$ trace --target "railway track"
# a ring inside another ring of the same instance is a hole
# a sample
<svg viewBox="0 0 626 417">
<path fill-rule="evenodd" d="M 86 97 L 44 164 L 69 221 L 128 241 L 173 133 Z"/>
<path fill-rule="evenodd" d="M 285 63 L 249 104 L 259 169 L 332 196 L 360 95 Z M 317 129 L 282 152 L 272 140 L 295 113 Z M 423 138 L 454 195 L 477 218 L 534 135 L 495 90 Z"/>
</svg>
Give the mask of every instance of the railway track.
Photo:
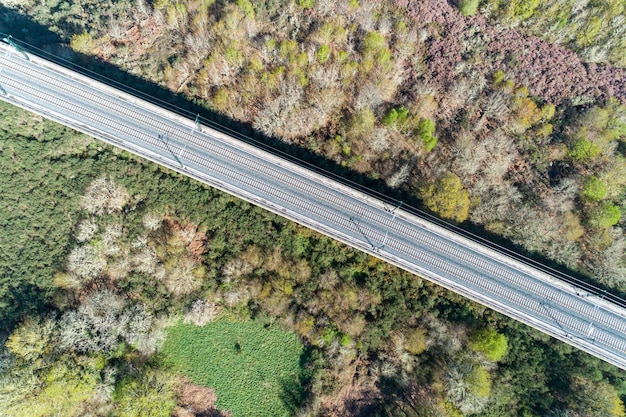
<svg viewBox="0 0 626 417">
<path fill-rule="evenodd" d="M 120 92 L 113 92 L 96 82 L 41 61 L 26 61 L 3 46 L 6 53 L 0 64 L 0 85 L 5 90 L 4 99 L 42 113 L 70 126 L 107 133 L 102 138 L 126 149 L 184 173 L 237 194 L 286 216 L 434 281 L 626 369 L 626 310 L 580 288 L 575 287 L 488 249 L 421 220 L 399 209 L 390 210 L 385 203 L 269 155 L 209 129 L 200 131 L 187 121 L 181 121 L 179 116 L 168 117 L 165 110 L 152 110 L 150 105 Z"/>
</svg>

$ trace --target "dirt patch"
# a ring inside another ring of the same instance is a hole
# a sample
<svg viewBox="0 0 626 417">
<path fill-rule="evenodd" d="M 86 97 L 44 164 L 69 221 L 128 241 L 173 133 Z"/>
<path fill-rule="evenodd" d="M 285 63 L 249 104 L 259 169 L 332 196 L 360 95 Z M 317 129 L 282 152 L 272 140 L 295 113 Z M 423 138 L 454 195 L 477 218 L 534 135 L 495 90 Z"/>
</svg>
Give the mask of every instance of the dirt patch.
<svg viewBox="0 0 626 417">
<path fill-rule="evenodd" d="M 182 376 L 179 380 L 180 386 L 178 397 L 178 403 L 179 407 L 173 412 L 173 417 L 230 417 L 230 412 L 226 411 L 220 411 L 215 408 L 215 404 L 217 400 L 217 396 L 215 392 L 212 388 L 200 386 L 192 383 Z"/>
<path fill-rule="evenodd" d="M 208 251 L 208 237 L 204 231 L 198 230 L 198 226 L 192 223 L 187 222 L 183 223 L 177 219 L 167 216 L 163 219 L 166 226 L 166 230 L 170 231 L 179 238 L 187 247 L 189 252 L 195 260 L 199 262 L 201 259 L 202 254 Z"/>
</svg>

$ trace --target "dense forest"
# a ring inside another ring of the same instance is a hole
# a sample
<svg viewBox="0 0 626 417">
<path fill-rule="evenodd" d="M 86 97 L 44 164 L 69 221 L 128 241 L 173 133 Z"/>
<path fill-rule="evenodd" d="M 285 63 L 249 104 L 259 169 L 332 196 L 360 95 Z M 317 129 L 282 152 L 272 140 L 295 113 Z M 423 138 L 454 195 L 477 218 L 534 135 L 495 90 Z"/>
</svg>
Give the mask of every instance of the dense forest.
<svg viewBox="0 0 626 417">
<path fill-rule="evenodd" d="M 0 414 L 11 416 L 331 416 L 625 416 L 626 376 L 619 369 L 430 283 L 270 213 L 21 110 L 0 103 L 0 222 Z M 456 223 L 470 222 L 616 290 L 626 292 L 626 260 L 622 213 L 626 211 L 626 82 L 623 2 L 584 2 L 412 1 L 248 0 L 114 1 L 12 0 L 3 3 L 59 35 L 75 53 L 53 43 L 37 44 L 46 50 L 89 66 L 89 58 L 106 61 L 289 145 L 301 147 L 343 168 L 418 198 L 426 210 Z M 35 32 L 14 35 L 36 44 Z M 0 23 L 9 26 L 19 18 L 7 14 Z"/>
<path fill-rule="evenodd" d="M 419 278 L 256 207 L 8 105 L 2 104 L 0 168 L 6 197 L 2 199 L 4 221 L 2 270 L 2 321 L 13 330 L 2 335 L 5 344 L 0 357 L 0 410 L 6 416 L 201 416 L 232 412 L 232 416 L 315 416 L 378 415 L 382 416 L 483 415 L 624 416 L 620 395 L 626 395 L 626 375 L 614 367 Z"/>
<path fill-rule="evenodd" d="M 23 0 L 14 7 L 62 36 L 75 51 L 99 58 L 184 95 L 214 111 L 251 126 L 259 132 L 303 148 L 352 171 L 415 195 L 431 213 L 458 222 L 470 221 L 511 242 L 590 277 L 602 285 L 626 291 L 626 269 L 621 216 L 624 208 L 626 109 L 626 72 L 616 57 L 624 56 L 624 2 L 607 2 L 604 8 L 579 2 L 559 10 L 560 44 L 553 43 L 554 31 L 544 29 L 557 19 L 555 2 L 500 2 L 460 1 L 458 5 L 441 0 L 336 2 L 332 1 L 184 1 L 38 2 Z M 603 23 L 581 43 L 571 39 L 581 26 L 592 26 L 598 18 Z M 604 44 L 605 52 L 589 60 L 584 53 Z M 59 47 L 42 45 L 55 54 Z M 530 34 L 541 33 L 545 41 Z"/>
<path fill-rule="evenodd" d="M 538 36 L 547 41 L 561 45 L 577 53 L 583 61 L 591 63 L 609 63 L 620 68 L 626 68 L 626 40 L 624 3 L 616 0 L 599 2 L 587 1 L 580 2 L 543 0 L 501 2 L 497 1 L 462 0 L 458 2 L 460 11 L 466 16 L 473 15 L 478 11 L 489 18 L 491 22 L 505 25 L 509 27 L 522 27 L 525 32 Z"/>
</svg>

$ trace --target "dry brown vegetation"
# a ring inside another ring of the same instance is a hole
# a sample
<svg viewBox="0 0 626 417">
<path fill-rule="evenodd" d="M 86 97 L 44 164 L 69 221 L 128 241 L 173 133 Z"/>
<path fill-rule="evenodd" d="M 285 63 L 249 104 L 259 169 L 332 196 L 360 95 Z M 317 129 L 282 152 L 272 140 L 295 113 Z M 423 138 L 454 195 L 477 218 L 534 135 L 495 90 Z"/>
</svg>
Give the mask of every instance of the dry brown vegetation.
<svg viewBox="0 0 626 417">
<path fill-rule="evenodd" d="M 124 0 L 108 6 L 91 23 L 81 23 L 84 33 L 75 32 L 72 11 L 57 19 L 58 27 L 76 50 L 91 53 L 171 89 L 199 99 L 218 112 L 251 125 L 263 133 L 305 147 L 361 173 L 385 180 L 388 186 L 412 190 L 430 210 L 447 219 L 475 221 L 488 230 L 565 265 L 588 273 L 604 284 L 623 287 L 626 281 L 619 215 L 626 178 L 623 149 L 626 120 L 624 69 L 584 64 L 575 53 L 526 34 L 520 29 L 503 29 L 480 16 L 463 17 L 453 4 L 440 0 L 422 2 L 369 0 L 357 3 L 276 1 L 267 3 L 160 0 L 151 4 L 142 1 L 124 8 Z M 594 175 L 613 188 L 602 201 L 590 202 L 579 199 L 584 181 Z M 42 20 L 44 7 L 26 4 L 20 7 Z M 526 16 L 528 10 L 516 8 L 498 11 L 503 16 Z M 587 129 L 580 120 L 596 118 Z M 82 5 L 84 14 L 93 7 L 89 1 Z M 619 266 L 607 272 L 606 264 Z"/>
<path fill-rule="evenodd" d="M 178 383 L 180 384 L 177 399 L 179 407 L 173 411 L 173 417 L 230 417 L 230 413 L 226 412 L 220 412 L 215 408 L 215 404 L 217 397 L 213 389 L 196 385 L 190 382 L 185 377 L 180 377 Z"/>
</svg>

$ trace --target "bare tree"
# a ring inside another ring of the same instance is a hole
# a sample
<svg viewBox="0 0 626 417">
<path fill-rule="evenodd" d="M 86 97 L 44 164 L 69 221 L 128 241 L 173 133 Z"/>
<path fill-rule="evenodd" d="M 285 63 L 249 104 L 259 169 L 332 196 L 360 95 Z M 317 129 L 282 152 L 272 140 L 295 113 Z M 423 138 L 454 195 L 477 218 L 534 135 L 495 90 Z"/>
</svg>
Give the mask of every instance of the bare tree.
<svg viewBox="0 0 626 417">
<path fill-rule="evenodd" d="M 386 128 L 375 128 L 372 134 L 370 139 L 369 144 L 372 150 L 377 154 L 385 151 L 389 148 L 390 144 L 388 139 L 389 133 Z"/>
<path fill-rule="evenodd" d="M 470 358 L 460 358 L 457 363 L 451 364 L 447 368 L 444 379 L 445 383 L 446 394 L 451 403 L 455 405 L 463 415 L 473 414 L 479 412 L 484 409 L 489 399 L 489 395 L 483 395 L 477 387 L 473 380 L 473 376 L 478 373 L 487 373 L 480 365 L 475 363 Z"/>
<path fill-rule="evenodd" d="M 276 97 L 267 101 L 261 108 L 255 117 L 253 122 L 253 126 L 267 135 L 281 137 L 288 139 L 302 133 L 298 130 L 299 126 L 295 127 L 291 124 L 301 102 L 304 92 L 298 80 L 290 76 L 281 83 L 280 88 Z"/>
<path fill-rule="evenodd" d="M 384 101 L 379 88 L 375 82 L 369 82 L 360 88 L 358 95 L 355 102 L 355 109 L 360 110 L 366 108 L 372 109 L 378 106 Z"/>
<path fill-rule="evenodd" d="M 198 289 L 199 289 L 202 284 L 202 279 L 204 275 L 204 271 L 203 267 L 197 265 L 193 259 L 189 258 L 181 258 L 176 264 L 174 268 L 168 271 L 164 281 L 165 286 L 176 296 L 183 296 L 189 294 Z"/>
<path fill-rule="evenodd" d="M 221 86 L 230 84 L 238 72 L 237 67 L 227 60 L 223 51 L 220 51 L 212 54 L 204 68 L 208 77 L 209 81 L 212 86 Z"/>
<path fill-rule="evenodd" d="M 162 223 L 162 218 L 159 216 L 153 213 L 149 213 L 145 214 L 142 220 L 143 225 L 147 230 L 151 232 L 157 230 L 161 227 Z"/>
<path fill-rule="evenodd" d="M 127 333 L 124 336 L 128 343 L 129 343 L 140 352 L 147 356 L 154 354 L 162 345 L 165 338 L 164 332 L 155 325 L 155 321 L 152 315 L 145 310 L 141 305 L 135 304 L 125 311 L 125 315 L 129 316 Z"/>
<path fill-rule="evenodd" d="M 198 69 L 211 50 L 211 45 L 206 32 L 203 28 L 195 33 L 189 33 L 185 38 L 185 44 L 187 48 L 187 57 L 189 58 L 191 66 Z"/>
<path fill-rule="evenodd" d="M 155 252 L 152 248 L 148 247 L 144 247 L 141 251 L 135 254 L 132 259 L 133 269 L 138 272 L 149 274 L 153 274 L 157 267 L 158 260 Z"/>
<path fill-rule="evenodd" d="M 148 17 L 152 14 L 152 10 L 149 4 L 144 0 L 137 0 L 136 3 L 136 10 L 142 14 L 142 17 Z"/>
<path fill-rule="evenodd" d="M 78 242 L 84 242 L 90 240 L 95 234 L 98 230 L 98 225 L 92 217 L 87 219 L 83 220 L 78 224 L 76 233 L 75 237 Z"/>
<path fill-rule="evenodd" d="M 101 274 L 106 266 L 106 261 L 96 249 L 89 245 L 82 245 L 74 248 L 70 253 L 68 257 L 67 270 L 77 277 L 81 283 L 94 278 Z"/>
<path fill-rule="evenodd" d="M 507 118 L 511 111 L 509 106 L 511 99 L 510 95 L 500 91 L 499 91 L 492 94 L 490 94 L 485 104 L 483 109 L 486 116 L 495 120 L 502 121 Z"/>
<path fill-rule="evenodd" d="M 233 307 L 238 304 L 242 304 L 247 302 L 250 298 L 250 294 L 247 288 L 243 287 L 237 287 L 227 291 L 223 293 L 223 299 L 227 306 Z"/>
<path fill-rule="evenodd" d="M 60 345 L 65 348 L 83 353 L 92 352 L 109 352 L 116 349 L 120 343 L 125 342 L 134 347 L 142 353 L 148 355 L 152 354 L 159 346 L 163 338 L 162 333 L 155 329 L 153 317 L 138 305 L 132 305 L 120 296 L 108 290 L 102 290 L 88 296 L 84 302 L 77 310 L 66 312 L 61 318 L 59 327 L 60 337 Z"/>
<path fill-rule="evenodd" d="M 613 228 L 609 233 L 611 238 L 611 242 L 606 249 L 600 252 L 596 253 L 585 262 L 586 266 L 591 270 L 595 279 L 608 285 L 622 288 L 626 288 L 626 241 L 623 230 L 619 228 Z"/>
<path fill-rule="evenodd" d="M 116 211 L 120 211 L 128 201 L 129 197 L 128 193 L 122 188 L 117 186 L 113 180 L 109 177 L 101 177 L 88 186 L 81 200 L 81 207 L 90 213 L 97 215 L 110 214 Z"/>
<path fill-rule="evenodd" d="M 125 301 L 115 294 L 107 290 L 90 295 L 77 311 L 70 311 L 65 313 L 60 322 L 60 343 L 62 347 L 80 352 L 108 352 L 116 348 L 121 341 L 121 337 L 127 324 L 127 318 L 122 314 L 125 307 Z"/>
<path fill-rule="evenodd" d="M 386 184 L 392 188 L 396 188 L 403 184 L 408 178 L 410 173 L 410 168 L 409 164 L 405 164 L 390 177 L 387 179 Z"/>
<path fill-rule="evenodd" d="M 240 258 L 234 258 L 227 262 L 224 266 L 222 270 L 223 283 L 228 283 L 252 272 L 254 267 L 244 260 Z"/>
<path fill-rule="evenodd" d="M 132 269 L 132 265 L 130 259 L 126 255 L 118 257 L 113 263 L 110 263 L 106 270 L 108 276 L 113 280 L 119 280 L 125 278 Z"/>
<path fill-rule="evenodd" d="M 111 366 L 107 366 L 102 373 L 102 378 L 96 386 L 96 400 L 101 403 L 105 403 L 109 402 L 112 398 L 115 389 L 115 385 L 117 373 L 117 369 Z"/>
<path fill-rule="evenodd" d="M 522 200 L 522 196 L 517 188 L 505 182 L 494 184 L 485 178 L 481 178 L 476 181 L 473 188 L 473 195 L 480 203 L 472 209 L 471 218 L 475 221 L 482 224 L 488 224 L 495 221 L 501 221 L 507 219 L 511 210 L 515 210 Z"/>
<path fill-rule="evenodd" d="M 118 242 L 118 240 L 122 235 L 122 226 L 118 223 L 114 223 L 107 226 L 102 234 L 101 239 L 103 253 L 106 255 L 111 256 L 119 254 L 121 251 L 121 247 Z"/>
<path fill-rule="evenodd" d="M 199 299 L 194 302 L 191 307 L 189 311 L 184 318 L 184 322 L 187 323 L 191 322 L 198 326 L 203 326 L 215 319 L 219 313 L 219 309 L 218 305 L 208 300 Z"/>
<path fill-rule="evenodd" d="M 335 89 L 341 87 L 340 67 L 335 63 L 331 63 L 324 65 L 320 65 L 313 68 L 309 74 L 309 78 L 312 84 L 313 84 L 321 89 Z"/>
</svg>

